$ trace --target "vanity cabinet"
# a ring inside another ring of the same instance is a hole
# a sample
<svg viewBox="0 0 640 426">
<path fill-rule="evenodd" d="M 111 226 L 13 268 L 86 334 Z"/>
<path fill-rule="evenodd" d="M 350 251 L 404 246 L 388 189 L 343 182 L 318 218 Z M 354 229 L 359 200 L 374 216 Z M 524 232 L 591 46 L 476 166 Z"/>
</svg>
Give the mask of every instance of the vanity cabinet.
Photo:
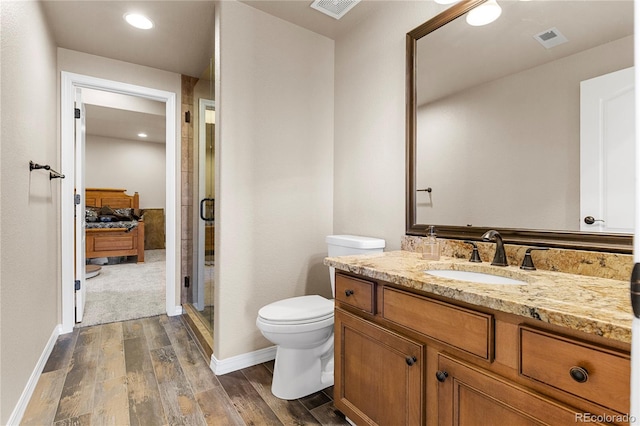
<svg viewBox="0 0 640 426">
<path fill-rule="evenodd" d="M 553 425 L 564 425 L 575 424 L 577 418 L 581 413 L 498 376 L 444 354 L 439 354 L 437 378 L 440 382 L 438 386 L 438 425 L 455 425 L 459 426 L 476 425 L 538 425 L 542 424 Z"/>
<path fill-rule="evenodd" d="M 335 315 L 335 369 L 334 404 L 353 421 L 360 424 L 397 425 L 419 425 L 424 423 L 423 410 L 424 345 L 411 340 L 341 310 L 337 309 Z"/>
<path fill-rule="evenodd" d="M 500 312 L 435 296 L 381 281 L 339 272 L 336 277 L 335 350 L 335 406 L 357 424 L 406 425 L 544 424 L 555 425 L 573 424 L 579 422 L 615 424 L 628 424 L 630 363 L 629 345 L 543 323 L 534 319 Z"/>
<path fill-rule="evenodd" d="M 628 354 L 536 329 L 522 326 L 520 330 L 520 360 L 519 371 L 521 375 L 550 387 L 556 388 L 620 412 L 629 412 L 630 358 Z"/>
</svg>

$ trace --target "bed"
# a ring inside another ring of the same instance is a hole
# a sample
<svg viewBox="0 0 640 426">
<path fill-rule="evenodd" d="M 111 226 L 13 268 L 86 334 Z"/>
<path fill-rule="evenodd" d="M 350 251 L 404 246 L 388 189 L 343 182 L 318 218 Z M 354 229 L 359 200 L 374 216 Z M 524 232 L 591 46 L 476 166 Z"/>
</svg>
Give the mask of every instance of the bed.
<svg viewBox="0 0 640 426">
<path fill-rule="evenodd" d="M 137 192 L 133 195 L 126 195 L 126 189 L 98 188 L 86 188 L 85 194 L 86 216 L 86 258 L 133 256 L 137 256 L 137 262 L 144 262 L 144 224 L 139 206 L 139 196 Z"/>
</svg>

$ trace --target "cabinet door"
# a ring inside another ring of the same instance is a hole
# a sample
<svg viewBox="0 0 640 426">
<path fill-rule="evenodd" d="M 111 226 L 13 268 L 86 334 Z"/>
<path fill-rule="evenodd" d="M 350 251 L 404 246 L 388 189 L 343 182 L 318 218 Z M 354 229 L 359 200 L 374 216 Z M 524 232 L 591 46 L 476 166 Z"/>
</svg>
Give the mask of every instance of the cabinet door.
<svg viewBox="0 0 640 426">
<path fill-rule="evenodd" d="M 334 398 L 335 406 L 357 424 L 400 425 L 424 425 L 423 406 L 423 380 L 425 359 L 424 346 L 336 308 L 335 321 L 335 375 Z"/>
<path fill-rule="evenodd" d="M 443 354 L 438 357 L 438 418 L 438 425 L 462 425 L 466 426 L 483 425 L 565 425 L 586 422 L 593 424 L 598 424 L 596 416 L 580 412 L 536 393 L 500 377 L 496 376 Z"/>
</svg>

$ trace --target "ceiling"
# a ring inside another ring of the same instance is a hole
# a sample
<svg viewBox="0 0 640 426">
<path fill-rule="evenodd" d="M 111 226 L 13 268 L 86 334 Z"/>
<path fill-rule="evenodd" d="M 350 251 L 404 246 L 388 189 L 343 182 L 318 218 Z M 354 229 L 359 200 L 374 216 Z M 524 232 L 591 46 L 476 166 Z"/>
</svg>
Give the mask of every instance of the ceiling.
<svg viewBox="0 0 640 426">
<path fill-rule="evenodd" d="M 159 0 L 135 1 L 74 0 L 68 1 L 44 0 L 42 4 L 55 41 L 59 47 L 196 77 L 202 76 L 213 56 L 214 36 L 214 5 L 212 1 L 194 0 L 169 1 Z M 477 53 L 485 55 L 495 50 L 496 41 L 521 42 L 522 34 L 518 38 L 508 35 L 507 24 L 522 32 L 523 26 L 532 26 L 532 19 L 523 17 L 516 21 L 505 19 L 515 11 L 515 3 L 599 4 L 611 10 L 631 1 L 545 1 L 517 2 L 503 0 L 504 13 L 497 23 L 486 27 L 501 28 L 500 35 L 478 31 L 474 37 L 458 36 L 456 41 L 437 39 L 436 33 L 445 36 L 445 32 L 437 31 L 429 37 L 438 47 L 430 53 L 431 63 L 450 64 L 450 68 L 439 76 L 427 76 L 428 81 L 440 81 L 447 77 L 461 84 L 468 78 L 480 78 L 481 70 L 475 69 L 473 73 L 458 71 L 469 69 L 464 65 L 456 65 Z M 368 17 L 372 13 L 392 4 L 394 0 L 362 0 L 341 19 L 337 20 L 309 7 L 313 0 L 239 0 L 243 3 L 332 39 L 338 39 Z M 559 8 L 533 18 L 536 22 L 542 20 L 549 26 L 556 26 L 573 41 L 560 49 L 569 49 L 577 37 L 588 37 L 593 34 L 597 23 L 608 22 L 618 26 L 617 33 L 624 26 L 614 20 L 604 19 L 606 10 L 600 13 L 593 6 L 588 13 L 562 12 Z M 125 23 L 123 15 L 130 11 L 142 12 L 154 20 L 155 26 L 151 31 L 138 30 Z M 525 64 L 532 67 L 533 53 L 525 53 L 521 46 L 516 46 L 517 60 L 510 60 L 511 64 Z M 118 126 L 104 125 L 104 130 L 123 128 L 124 122 L 133 120 L 137 114 L 121 114 L 119 118 L 114 111 L 108 118 L 122 124 Z M 442 45 L 453 46 L 463 39 L 466 52 L 456 58 L 450 54 L 458 49 L 442 49 Z M 492 60 L 486 60 L 487 69 L 495 74 L 498 65 Z M 89 110 L 90 113 L 106 112 L 102 109 Z M 626 23 L 632 22 L 632 8 Z M 476 47 L 470 47 L 472 40 L 480 44 Z M 542 52 L 537 55 L 549 56 L 551 52 Z"/>
<path fill-rule="evenodd" d="M 209 1 L 108 1 L 92 0 L 66 1 L 46 0 L 42 2 L 44 11 L 56 43 L 59 47 L 164 70 L 195 77 L 199 77 L 206 68 L 213 54 L 214 14 L 213 3 Z M 151 30 L 139 30 L 128 25 L 122 17 L 128 12 L 143 13 L 153 20 L 155 27 Z"/>
<path fill-rule="evenodd" d="M 170 1 L 160 0 L 134 1 L 74 0 L 68 1 L 44 0 L 42 4 L 46 18 L 58 47 L 200 78 L 209 65 L 214 46 L 214 5 L 213 1 L 191 0 Z M 339 21 L 310 8 L 311 0 L 250 0 L 243 3 L 333 39 L 339 36 L 365 17 L 374 8 L 382 3 L 374 0 L 363 0 Z M 123 139 L 134 139 L 143 122 L 149 136 L 146 141 L 164 142 L 164 120 L 155 115 L 89 104 L 86 111 L 87 121 L 87 134 Z M 155 25 L 151 31 L 140 30 L 129 26 L 122 17 L 128 12 L 142 13 L 151 18 Z"/>
<path fill-rule="evenodd" d="M 382 7 L 391 0 L 382 1 L 378 0 L 362 0 L 357 4 L 345 15 L 341 19 L 337 20 L 325 14 L 310 7 L 312 0 L 239 0 L 240 2 L 309 30 L 325 36 L 334 40 L 339 38 L 367 17 L 372 12 Z"/>
<path fill-rule="evenodd" d="M 94 105 L 85 105 L 86 117 L 86 131 L 88 135 L 101 136 L 107 138 L 112 138 L 124 140 L 138 140 L 146 142 L 161 143 L 165 143 L 166 139 L 165 126 L 165 115 L 158 115 Z M 138 133 L 145 133 L 148 137 L 138 137 Z"/>
<path fill-rule="evenodd" d="M 214 40 L 214 1 L 192 0 L 167 1 L 163 0 L 131 1 L 101 0 L 73 0 L 67 1 L 43 0 L 43 8 L 57 46 L 64 48 L 196 77 L 200 77 L 208 65 L 213 54 Z M 333 39 L 343 34 L 363 19 L 372 11 L 382 6 L 385 1 L 363 0 L 341 19 L 337 20 L 309 7 L 313 0 L 243 0 L 245 4 Z M 154 21 L 155 27 L 148 31 L 136 29 L 127 25 L 122 16 L 128 12 L 143 13 Z"/>
<path fill-rule="evenodd" d="M 498 20 L 484 27 L 471 27 L 462 17 L 433 32 L 418 42 L 418 105 L 447 96 L 462 90 L 574 54 L 610 42 L 633 35 L 634 27 L 633 0 L 599 0 L 579 1 L 552 0 L 548 1 L 498 1 L 504 11 Z M 569 40 L 565 43 L 546 50 L 533 36 L 555 27 Z"/>
</svg>

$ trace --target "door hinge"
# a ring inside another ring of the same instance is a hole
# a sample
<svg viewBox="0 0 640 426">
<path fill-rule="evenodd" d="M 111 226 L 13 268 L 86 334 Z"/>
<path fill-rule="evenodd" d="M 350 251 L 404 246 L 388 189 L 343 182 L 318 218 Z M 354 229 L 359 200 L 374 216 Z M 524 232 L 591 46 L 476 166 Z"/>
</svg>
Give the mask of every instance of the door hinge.
<svg viewBox="0 0 640 426">
<path fill-rule="evenodd" d="M 79 108 L 75 108 L 74 111 L 75 118 L 77 119 L 81 118 L 81 110 Z"/>
<path fill-rule="evenodd" d="M 75 205 L 79 205 L 81 201 L 81 197 L 80 194 L 75 194 L 74 197 L 74 201 Z"/>
<path fill-rule="evenodd" d="M 75 280 L 75 290 L 78 291 L 81 289 L 81 281 L 79 280 Z"/>
</svg>

